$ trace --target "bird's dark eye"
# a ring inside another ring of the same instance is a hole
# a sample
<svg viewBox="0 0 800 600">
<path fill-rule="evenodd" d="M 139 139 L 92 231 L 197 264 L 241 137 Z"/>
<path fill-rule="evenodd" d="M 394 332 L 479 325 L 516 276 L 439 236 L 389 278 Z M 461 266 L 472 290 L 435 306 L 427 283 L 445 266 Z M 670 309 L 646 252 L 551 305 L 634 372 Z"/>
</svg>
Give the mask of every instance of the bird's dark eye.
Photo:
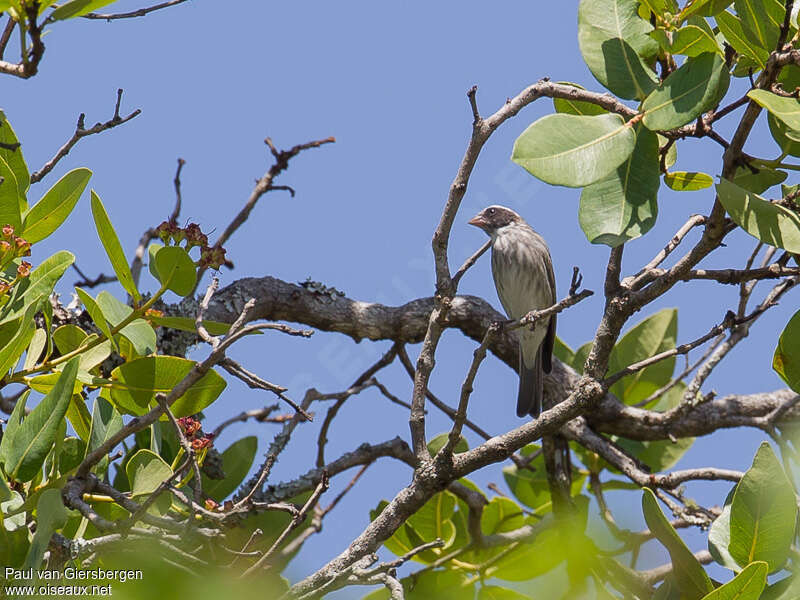
<svg viewBox="0 0 800 600">
<path fill-rule="evenodd" d="M 493 215 L 495 213 L 495 209 L 494 208 L 491 208 L 488 210 L 488 214 Z"/>
</svg>

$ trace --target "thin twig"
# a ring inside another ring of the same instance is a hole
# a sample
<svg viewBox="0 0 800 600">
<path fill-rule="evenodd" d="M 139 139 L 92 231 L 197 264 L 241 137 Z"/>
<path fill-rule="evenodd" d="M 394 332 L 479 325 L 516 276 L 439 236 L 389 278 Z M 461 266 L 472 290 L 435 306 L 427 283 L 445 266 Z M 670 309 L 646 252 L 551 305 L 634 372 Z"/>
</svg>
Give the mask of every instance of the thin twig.
<svg viewBox="0 0 800 600">
<path fill-rule="evenodd" d="M 141 110 L 137 109 L 125 117 L 121 117 L 119 112 L 123 91 L 120 87 L 117 92 L 117 100 L 113 117 L 109 120 L 103 123 L 97 123 L 87 130 L 85 126 L 85 114 L 81 113 L 78 118 L 75 131 L 70 139 L 59 149 L 55 155 L 37 171 L 31 174 L 30 179 L 31 184 L 37 183 L 54 168 L 59 161 L 64 158 L 77 143 L 82 138 L 111 129 L 129 121 L 140 114 Z"/>
<path fill-rule="evenodd" d="M 114 20 L 130 18 L 142 17 L 152 12 L 170 7 L 188 1 L 186 0 L 170 0 L 159 4 L 139 9 L 125 13 L 110 14 L 88 13 L 81 16 L 86 19 L 111 21 Z"/>
</svg>

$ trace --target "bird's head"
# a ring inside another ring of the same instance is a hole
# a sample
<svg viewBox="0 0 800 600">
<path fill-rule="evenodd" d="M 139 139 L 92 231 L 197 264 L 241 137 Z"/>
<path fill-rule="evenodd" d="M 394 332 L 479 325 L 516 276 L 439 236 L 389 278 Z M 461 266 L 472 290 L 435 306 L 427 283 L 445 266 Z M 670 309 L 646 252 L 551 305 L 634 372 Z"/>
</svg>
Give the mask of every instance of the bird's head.
<svg viewBox="0 0 800 600">
<path fill-rule="evenodd" d="M 467 222 L 482 229 L 490 236 L 495 233 L 501 228 L 514 223 L 521 223 L 525 221 L 514 211 L 506 207 L 498 205 L 493 205 L 484 209 L 474 217 Z"/>
</svg>

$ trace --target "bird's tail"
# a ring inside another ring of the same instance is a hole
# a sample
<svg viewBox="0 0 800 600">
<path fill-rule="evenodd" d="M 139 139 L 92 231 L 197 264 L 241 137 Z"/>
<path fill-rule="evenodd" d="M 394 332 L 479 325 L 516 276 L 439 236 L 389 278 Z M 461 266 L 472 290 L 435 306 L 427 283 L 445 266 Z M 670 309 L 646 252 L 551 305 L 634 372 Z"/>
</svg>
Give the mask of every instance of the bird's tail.
<svg viewBox="0 0 800 600">
<path fill-rule="evenodd" d="M 517 408 L 516 410 L 518 418 L 528 414 L 535 418 L 539 416 L 542 410 L 543 386 L 542 351 L 542 345 L 537 351 L 535 360 L 532 367 L 526 367 L 522 357 L 522 352 L 520 352 L 519 367 L 519 386 Z"/>
</svg>

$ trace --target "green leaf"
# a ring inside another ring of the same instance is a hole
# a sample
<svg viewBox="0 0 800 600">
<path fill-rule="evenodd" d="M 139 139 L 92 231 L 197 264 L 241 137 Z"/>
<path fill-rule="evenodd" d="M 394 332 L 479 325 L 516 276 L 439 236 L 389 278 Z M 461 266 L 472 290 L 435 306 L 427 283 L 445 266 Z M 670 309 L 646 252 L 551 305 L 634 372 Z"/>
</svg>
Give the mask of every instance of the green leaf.
<svg viewBox="0 0 800 600">
<path fill-rule="evenodd" d="M 66 219 L 72 211 L 93 173 L 88 169 L 82 167 L 71 171 L 58 180 L 45 194 L 25 215 L 21 236 L 32 244 L 41 241 L 53 233 Z"/>
<path fill-rule="evenodd" d="M 31 343 L 36 328 L 36 324 L 33 318 L 37 307 L 32 304 L 20 321 L 19 328 L 14 336 L 10 341 L 0 348 L 0 377 L 4 376 L 7 371 L 15 366 L 26 349 Z"/>
<path fill-rule="evenodd" d="M 788 126 L 770 113 L 768 116 L 768 125 L 773 138 L 784 153 L 794 156 L 800 156 L 800 143 L 796 139 L 798 132 L 794 130 L 790 130 Z M 782 68 L 778 76 L 777 81 L 787 92 L 792 92 L 800 86 L 800 68 L 795 65 L 788 65 Z M 800 8 L 800 4 L 795 4 L 795 8 Z"/>
<path fill-rule="evenodd" d="M 698 172 L 676 171 L 664 174 L 664 182 L 670 188 L 676 191 L 694 191 L 703 189 L 713 185 L 713 178 L 706 173 Z"/>
<path fill-rule="evenodd" d="M 530 597 L 517 591 L 510 589 L 492 585 L 483 585 L 478 592 L 477 600 L 530 600 Z"/>
<path fill-rule="evenodd" d="M 594 116 L 579 116 L 559 113 L 548 115 L 531 124 L 515 141 L 512 160 L 540 179 L 548 183 L 573 187 L 585 186 L 605 177 L 626 161 L 633 151 L 636 142 L 634 130 L 618 114 L 606 114 Z"/>
<path fill-rule="evenodd" d="M 6 148 L 0 148 L 0 156 L 9 167 L 13 174 L 17 184 L 18 194 L 20 201 L 20 213 L 28 208 L 25 196 L 30 184 L 30 178 L 28 169 L 20 146 L 14 150 Z M 19 143 L 17 136 L 3 111 L 0 111 L 0 142 L 9 146 Z"/>
<path fill-rule="evenodd" d="M 733 0 L 694 0 L 693 2 L 689 2 L 679 14 L 678 18 L 681 22 L 686 19 L 694 15 L 705 16 L 714 16 L 721 12 L 731 4 L 733 3 Z"/>
<path fill-rule="evenodd" d="M 222 467 L 226 478 L 218 480 L 210 479 L 202 473 L 202 488 L 205 494 L 216 501 L 221 502 L 237 489 L 248 473 L 256 455 L 258 444 L 257 436 L 249 436 L 240 439 L 232 444 L 221 454 Z"/>
<path fill-rule="evenodd" d="M 81 328 L 76 325 L 70 324 L 59 326 L 53 333 L 53 340 L 57 348 L 61 354 L 66 354 L 78 348 L 89 337 Z"/>
<path fill-rule="evenodd" d="M 34 333 L 26 352 L 26 357 L 22 369 L 27 370 L 31 369 L 35 366 L 45 347 L 47 342 L 47 332 L 42 328 L 37 328 Z"/>
<path fill-rule="evenodd" d="M 443 433 L 435 436 L 427 444 L 429 452 L 434 457 L 448 441 L 448 433 Z M 469 448 L 467 440 L 461 435 L 453 451 L 456 453 L 464 452 L 468 450 Z"/>
<path fill-rule="evenodd" d="M 771 51 L 776 48 L 781 26 L 784 20 L 785 10 L 783 3 L 779 0 L 735 0 L 734 4 L 737 14 L 742 20 L 744 32 L 756 43 L 762 48 Z"/>
<path fill-rule="evenodd" d="M 149 450 L 143 449 L 135 453 L 127 463 L 125 469 L 128 479 L 131 484 L 131 496 L 135 497 L 152 493 L 169 477 L 173 474 L 172 469 L 160 456 Z"/>
<path fill-rule="evenodd" d="M 114 369 L 111 374 L 112 383 L 111 396 L 112 400 L 122 406 L 128 406 L 132 403 L 145 410 L 157 393 L 169 393 L 195 366 L 196 362 L 179 357 L 159 355 L 146 357 L 122 364 Z M 213 402 L 220 394 L 226 386 L 226 382 L 213 368 L 204 375 L 182 396 L 175 401 L 171 408 L 176 417 L 192 415 L 202 410 Z"/>
<path fill-rule="evenodd" d="M 770 188 L 783 182 L 787 177 L 788 173 L 763 166 L 754 160 L 752 166 L 758 170 L 755 174 L 749 167 L 739 167 L 735 172 L 733 181 L 736 185 L 756 194 L 761 194 Z"/>
<path fill-rule="evenodd" d="M 660 174 L 657 136 L 638 123 L 636 133 L 636 142 L 634 151 L 626 161 L 607 177 L 583 188 L 580 199 L 579 222 L 588 240 L 592 243 L 614 247 L 643 235 L 655 224 L 658 209 L 657 196 L 660 183 Z"/>
<path fill-rule="evenodd" d="M 794 535 L 797 507 L 793 488 L 774 453 L 768 443 L 762 442 L 751 466 L 737 486 L 732 500 L 730 525 L 731 537 L 729 548 L 731 556 L 742 566 L 755 561 L 766 561 L 770 574 L 781 568 L 786 561 Z"/>
<path fill-rule="evenodd" d="M 122 418 L 110 402 L 99 396 L 95 401 L 92 413 L 90 434 L 86 450 L 87 455 L 99 447 L 119 431 L 123 426 Z M 95 466 L 95 470 L 99 473 L 103 473 L 107 467 L 108 463 L 108 457 L 106 456 Z"/>
<path fill-rule="evenodd" d="M 26 202 L 24 198 L 19 192 L 19 186 L 14 173 L 10 166 L 0 154 L 0 177 L 2 177 L 2 182 L 0 182 L 0 227 L 7 224 L 12 225 L 17 233 L 21 228 L 21 207 Z"/>
<path fill-rule="evenodd" d="M 86 406 L 85 401 L 80 394 L 73 394 L 70 401 L 67 409 L 66 416 L 70 423 L 81 440 L 85 442 L 89 439 L 91 424 L 91 417 Z"/>
<path fill-rule="evenodd" d="M 740 573 L 735 578 L 706 595 L 702 600 L 759 600 L 762 591 L 766 585 L 767 565 L 764 561 L 758 561 L 750 564 Z"/>
<path fill-rule="evenodd" d="M 195 333 L 196 332 L 195 319 L 186 317 L 164 316 L 153 316 L 148 316 L 148 320 L 159 326 Z M 203 324 L 211 335 L 224 335 L 229 331 L 231 324 L 215 321 L 203 321 Z"/>
<path fill-rule="evenodd" d="M 115 2 L 117 0 L 71 0 L 56 8 L 51 14 L 49 18 L 54 21 L 68 19 L 78 17 Z"/>
<path fill-rule="evenodd" d="M 753 60 L 759 68 L 763 69 L 769 56 L 769 52 L 755 41 L 748 32 L 745 32 L 742 20 L 738 17 L 726 11 L 722 11 L 714 17 L 720 30 L 729 44 L 741 55 Z"/>
<path fill-rule="evenodd" d="M 52 293 L 56 283 L 74 261 L 74 255 L 67 251 L 59 251 L 39 264 L 37 268 L 33 270 L 28 279 L 22 281 L 16 285 L 10 301 L 3 308 L 2 323 L 20 316 L 31 306 L 40 304 L 43 300 L 47 300 Z"/>
<path fill-rule="evenodd" d="M 111 333 L 111 329 L 100 307 L 91 295 L 78 286 L 74 288 L 80 300 L 94 323 L 105 337 L 110 340 L 116 349 L 114 338 Z"/>
<path fill-rule="evenodd" d="M 197 269 L 192 259 L 183 248 L 176 246 L 167 246 L 158 250 L 152 263 L 157 274 L 158 280 L 166 287 L 180 296 L 187 296 L 193 292 L 197 279 Z"/>
<path fill-rule="evenodd" d="M 675 347 L 677 332 L 677 309 L 664 309 L 646 318 L 630 329 L 617 343 L 611 353 L 609 361 L 609 373 L 615 373 L 630 365 Z M 670 381 L 674 370 L 675 358 L 669 358 L 622 378 L 611 387 L 610 391 L 627 404 L 634 404 L 644 399 Z"/>
<path fill-rule="evenodd" d="M 91 190 L 91 208 L 98 234 L 112 265 L 114 271 L 120 283 L 137 304 L 141 298 L 135 284 L 121 245 L 101 200 L 94 190 Z"/>
<path fill-rule="evenodd" d="M 725 179 L 721 179 L 716 187 L 719 198 L 734 222 L 741 227 L 751 235 L 768 244 L 787 250 L 792 253 L 800 253 L 800 217 L 791 210 L 770 202 L 753 193 L 749 192 Z"/>
<path fill-rule="evenodd" d="M 796 392 L 800 392 L 800 310 L 791 318 L 780 335 L 779 341 L 774 353 L 772 367 L 787 384 Z"/>
<path fill-rule="evenodd" d="M 41 493 L 38 499 L 37 506 L 36 530 L 23 565 L 21 569 L 38 569 L 41 565 L 44 554 L 48 547 L 53 533 L 65 525 L 67 520 L 67 510 L 62 502 L 60 490 L 54 489 L 47 489 Z"/>
<path fill-rule="evenodd" d="M 780 96 L 766 90 L 757 89 L 749 91 L 747 95 L 756 103 L 767 110 L 778 119 L 784 123 L 789 129 L 796 130 L 800 130 L 800 102 L 795 98 Z"/>
<path fill-rule="evenodd" d="M 677 128 L 690 122 L 706 111 L 714 107 L 727 91 L 729 83 L 729 75 L 723 58 L 717 53 L 705 53 L 695 57 L 688 58 L 684 64 L 665 79 L 661 86 L 650 94 L 643 103 L 641 109 L 644 113 L 643 124 L 651 130 L 667 130 Z"/>
<path fill-rule="evenodd" d="M 683 437 L 674 442 L 670 440 L 658 440 L 646 441 L 632 440 L 621 437 L 615 437 L 614 442 L 634 456 L 641 462 L 649 466 L 652 472 L 661 472 L 673 467 L 694 443 L 694 437 Z M 655 411 L 664 412 L 679 405 L 687 386 L 681 381 L 661 397 L 658 402 L 646 408 Z"/>
<path fill-rule="evenodd" d="M 533 471 L 526 469 L 520 469 L 514 465 L 503 467 L 503 476 L 505 481 L 515 498 L 538 514 L 549 512 L 552 508 L 552 502 L 546 472 L 543 455 L 539 455 L 529 464 Z M 572 486 L 571 491 L 573 496 L 579 494 L 586 476 L 573 467 L 572 476 Z M 538 445 L 532 444 L 527 447 L 534 451 L 538 449 Z"/>
<path fill-rule="evenodd" d="M 562 362 L 570 366 L 573 362 L 575 357 L 575 352 L 556 335 L 554 345 L 553 354 Z"/>
<path fill-rule="evenodd" d="M 120 332 L 134 347 L 137 354 L 142 355 L 148 355 L 156 350 L 157 338 L 154 330 L 146 321 L 140 318 L 133 321 L 124 327 Z M 132 308 L 122 303 L 107 291 L 102 291 L 97 298 L 97 303 L 103 315 L 112 326 L 116 327 L 133 312 Z"/>
<path fill-rule="evenodd" d="M 689 600 L 701 598 L 714 589 L 712 582 L 699 562 L 680 537 L 664 515 L 653 492 L 648 488 L 643 488 L 642 507 L 647 525 L 656 537 L 667 549 L 671 558 L 678 585 L 683 595 Z"/>
<path fill-rule="evenodd" d="M 657 54 L 658 44 L 647 35 L 654 28 L 637 14 L 638 2 L 634 0 L 581 0 L 578 10 L 578 41 L 583 58 L 593 75 L 608 89 L 617 96 L 627 99 L 644 99 L 656 86 L 659 80 L 644 60 Z"/>
<path fill-rule="evenodd" d="M 65 415 L 71 397 L 78 366 L 77 357 L 68 362 L 51 392 L 39 403 L 14 431 L 14 435 L 9 439 L 7 431 L 0 443 L 0 458 L 4 463 L 6 473 L 16 480 L 24 482 L 29 481 L 37 474 L 54 442 L 57 430 Z"/>
<path fill-rule="evenodd" d="M 706 30 L 696 25 L 688 25 L 673 32 L 668 32 L 658 29 L 651 33 L 651 37 L 657 40 L 664 50 L 668 53 L 693 57 L 707 52 L 723 54 L 713 35 Z"/>
<path fill-rule="evenodd" d="M 800 578 L 796 575 L 790 575 L 766 587 L 761 596 L 760 600 L 796 600 L 800 595 Z"/>
<path fill-rule="evenodd" d="M 727 496 L 721 515 L 715 519 L 709 529 L 708 546 L 709 551 L 717 563 L 735 572 L 739 572 L 741 568 L 731 555 L 728 549 L 730 542 L 730 513 L 731 509 L 730 505 L 735 490 L 735 486 Z"/>
<path fill-rule="evenodd" d="M 571 99 L 553 98 L 554 108 L 556 112 L 581 116 L 591 116 L 608 113 L 605 109 L 593 103 L 585 101 Z M 586 89 L 582 86 L 576 83 L 563 81 L 558 83 L 562 85 L 567 85 L 582 90 Z"/>
</svg>

